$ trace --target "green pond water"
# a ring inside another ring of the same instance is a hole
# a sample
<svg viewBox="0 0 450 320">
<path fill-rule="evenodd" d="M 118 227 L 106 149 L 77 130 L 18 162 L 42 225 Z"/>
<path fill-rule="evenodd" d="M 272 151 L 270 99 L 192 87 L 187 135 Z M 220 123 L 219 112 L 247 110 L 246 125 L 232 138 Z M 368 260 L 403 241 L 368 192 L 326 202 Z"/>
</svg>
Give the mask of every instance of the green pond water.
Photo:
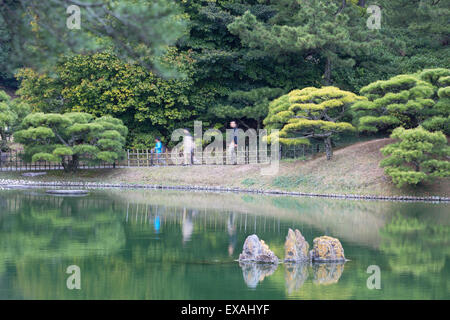
<svg viewBox="0 0 450 320">
<path fill-rule="evenodd" d="M 138 190 L 97 190 L 84 197 L 56 196 L 46 194 L 44 189 L 0 190 L 0 299 L 450 299 L 450 204 L 336 200 L 313 198 L 262 196 L 243 194 L 231 194 Z M 284 241 L 289 227 L 299 229 L 311 246 L 315 237 L 325 235 L 339 238 L 349 261 L 344 265 L 322 264 L 294 265 L 280 264 L 275 268 L 262 265 L 240 265 L 236 260 L 248 235 L 255 233 L 268 244 L 278 257 L 284 258 Z M 67 266 L 75 265 L 80 268 L 81 290 L 67 288 Z M 367 273 L 368 266 L 379 266 L 381 278 L 381 289 L 368 289 L 367 282 L 372 273 Z"/>
</svg>

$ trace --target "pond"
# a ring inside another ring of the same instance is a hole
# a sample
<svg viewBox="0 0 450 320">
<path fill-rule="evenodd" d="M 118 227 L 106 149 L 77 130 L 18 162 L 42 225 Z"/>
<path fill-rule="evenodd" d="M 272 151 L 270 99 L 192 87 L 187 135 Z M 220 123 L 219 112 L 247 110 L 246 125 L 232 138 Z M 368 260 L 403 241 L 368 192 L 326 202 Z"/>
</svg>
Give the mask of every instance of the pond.
<svg viewBox="0 0 450 320">
<path fill-rule="evenodd" d="M 0 190 L 0 299 L 450 299 L 450 205 L 443 203 L 410 203 L 404 202 L 336 200 L 318 198 L 148 190 L 96 190 L 83 197 L 48 195 L 41 189 Z M 325 235 L 339 238 L 349 261 L 342 265 L 295 265 L 279 264 L 276 268 L 262 265 L 241 265 L 236 261 L 247 236 L 256 233 L 280 258 L 284 258 L 284 242 L 288 228 L 299 229 L 311 246 L 315 237 Z M 65 282 L 70 275 L 65 272 L 71 264 L 80 267 L 81 289 L 69 290 Z M 370 265 L 380 269 L 381 289 L 369 289 L 367 282 L 372 273 L 366 272 Z"/>
</svg>

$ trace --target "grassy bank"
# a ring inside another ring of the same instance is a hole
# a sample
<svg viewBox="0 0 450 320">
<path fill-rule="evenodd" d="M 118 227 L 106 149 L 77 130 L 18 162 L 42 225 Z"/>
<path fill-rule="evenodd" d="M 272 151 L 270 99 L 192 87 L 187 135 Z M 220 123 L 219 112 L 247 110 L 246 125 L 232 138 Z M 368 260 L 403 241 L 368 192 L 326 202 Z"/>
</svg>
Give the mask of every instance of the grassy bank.
<svg viewBox="0 0 450 320">
<path fill-rule="evenodd" d="M 61 171 L 49 171 L 46 176 L 32 177 L 23 177 L 17 172 L 0 172 L 0 179 L 16 179 L 34 181 L 63 181 L 121 183 L 176 185 L 181 186 L 190 185 L 234 187 L 269 190 L 274 189 L 291 191 L 339 194 L 381 195 L 392 196 L 400 195 L 423 196 L 450 196 L 450 179 L 438 179 L 432 184 L 423 184 L 414 188 L 410 187 L 400 189 L 396 188 L 378 165 L 382 157 L 379 149 L 391 141 L 388 139 L 381 139 L 359 143 L 336 151 L 332 160 L 328 162 L 323 156 L 312 160 L 281 161 L 278 173 L 273 176 L 267 176 L 261 175 L 261 165 L 162 167 L 113 169 L 81 170 L 75 174 L 68 174 Z"/>
</svg>

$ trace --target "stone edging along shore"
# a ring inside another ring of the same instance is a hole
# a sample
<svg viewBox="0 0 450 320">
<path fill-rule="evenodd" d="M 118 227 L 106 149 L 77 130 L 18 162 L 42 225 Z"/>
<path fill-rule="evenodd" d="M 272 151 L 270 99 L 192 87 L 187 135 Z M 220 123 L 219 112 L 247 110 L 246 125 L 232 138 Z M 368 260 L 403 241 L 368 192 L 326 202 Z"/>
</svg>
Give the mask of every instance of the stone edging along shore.
<svg viewBox="0 0 450 320">
<path fill-rule="evenodd" d="M 311 193 L 277 190 L 247 189 L 234 187 L 208 186 L 172 186 L 162 185 L 140 184 L 108 183 L 82 182 L 39 182 L 19 180 L 0 180 L 0 188 L 43 187 L 80 187 L 90 189 L 108 188 L 147 189 L 179 190 L 188 191 L 230 192 L 237 193 L 247 193 L 271 195 L 279 195 L 296 196 L 329 198 L 359 200 L 377 200 L 398 201 L 421 202 L 450 202 L 450 198 L 437 196 L 426 197 L 406 196 L 391 196 L 369 195 L 345 194 L 331 194 Z"/>
</svg>

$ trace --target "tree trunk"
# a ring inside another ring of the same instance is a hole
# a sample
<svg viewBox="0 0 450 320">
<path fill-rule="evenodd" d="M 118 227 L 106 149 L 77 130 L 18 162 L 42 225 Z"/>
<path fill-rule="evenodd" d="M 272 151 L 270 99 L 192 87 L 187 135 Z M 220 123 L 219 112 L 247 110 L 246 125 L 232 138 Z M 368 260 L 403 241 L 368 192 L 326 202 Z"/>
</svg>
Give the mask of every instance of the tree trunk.
<svg viewBox="0 0 450 320">
<path fill-rule="evenodd" d="M 72 172 L 76 172 L 78 167 L 79 162 L 78 155 L 73 155 L 72 158 L 70 166 L 72 168 L 70 168 Z"/>
<path fill-rule="evenodd" d="M 328 56 L 326 59 L 326 62 L 324 76 L 324 84 L 327 85 L 331 85 L 331 60 Z"/>
<path fill-rule="evenodd" d="M 67 163 L 63 158 L 62 165 L 63 167 L 65 172 L 76 172 L 78 167 L 79 162 L 78 155 L 73 155 L 72 157 L 67 160 Z"/>
<path fill-rule="evenodd" d="M 365 5 L 365 0 L 359 0 L 358 2 L 358 6 L 363 7 L 364 9 Z"/>
<path fill-rule="evenodd" d="M 331 138 L 330 137 L 326 137 L 328 138 L 324 139 L 325 149 L 327 160 L 331 160 L 333 154 L 331 142 Z"/>
<path fill-rule="evenodd" d="M 2 129 L 0 129 L 0 137 L 3 142 L 4 140 L 6 144 L 7 141 L 7 137 L 6 132 Z"/>
</svg>

